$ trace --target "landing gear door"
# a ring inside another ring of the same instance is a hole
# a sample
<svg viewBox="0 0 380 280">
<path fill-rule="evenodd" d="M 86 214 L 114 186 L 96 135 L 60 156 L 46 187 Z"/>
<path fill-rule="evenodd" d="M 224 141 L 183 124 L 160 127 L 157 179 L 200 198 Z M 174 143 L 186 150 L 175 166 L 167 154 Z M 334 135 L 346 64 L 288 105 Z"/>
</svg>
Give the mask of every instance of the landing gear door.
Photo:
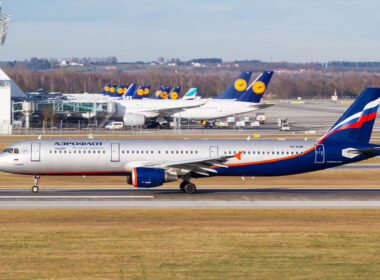
<svg viewBox="0 0 380 280">
<path fill-rule="evenodd" d="M 218 147 L 216 146 L 210 146 L 210 157 L 218 157 Z"/>
<path fill-rule="evenodd" d="M 325 152 L 324 145 L 322 144 L 318 145 L 317 145 L 315 149 L 315 163 L 325 163 Z"/>
<path fill-rule="evenodd" d="M 111 143 L 111 161 L 114 162 L 119 162 L 120 160 L 120 143 Z"/>
<path fill-rule="evenodd" d="M 31 161 L 35 162 L 39 162 L 40 160 L 40 155 L 41 143 L 32 143 L 31 146 Z"/>
</svg>

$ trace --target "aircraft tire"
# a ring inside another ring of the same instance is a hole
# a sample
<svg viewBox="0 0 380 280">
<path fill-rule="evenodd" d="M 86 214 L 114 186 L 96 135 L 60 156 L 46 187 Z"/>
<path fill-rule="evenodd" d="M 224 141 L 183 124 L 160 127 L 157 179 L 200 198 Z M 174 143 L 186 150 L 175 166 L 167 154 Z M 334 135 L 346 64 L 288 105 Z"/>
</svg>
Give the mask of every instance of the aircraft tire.
<svg viewBox="0 0 380 280">
<path fill-rule="evenodd" d="M 184 189 L 186 184 L 189 184 L 185 181 L 184 181 L 180 183 L 180 189 L 183 193 L 184 192 L 186 191 Z"/>
<path fill-rule="evenodd" d="M 39 189 L 39 187 L 37 186 L 33 186 L 32 189 L 31 189 L 33 193 L 38 193 Z"/>
<path fill-rule="evenodd" d="M 196 187 L 195 185 L 191 183 L 187 183 L 184 187 L 184 192 L 188 194 L 194 194 L 196 191 Z"/>
</svg>

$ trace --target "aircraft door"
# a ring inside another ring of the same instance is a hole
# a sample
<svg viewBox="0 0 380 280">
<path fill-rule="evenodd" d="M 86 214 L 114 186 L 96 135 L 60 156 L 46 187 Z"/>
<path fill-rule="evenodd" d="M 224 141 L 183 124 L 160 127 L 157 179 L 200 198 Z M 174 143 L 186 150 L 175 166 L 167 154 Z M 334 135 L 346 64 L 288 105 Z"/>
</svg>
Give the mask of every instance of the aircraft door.
<svg viewBox="0 0 380 280">
<path fill-rule="evenodd" d="M 317 145 L 315 149 L 315 163 L 324 163 L 325 161 L 325 154 L 324 145 L 322 144 L 318 145 Z"/>
<path fill-rule="evenodd" d="M 111 143 L 111 161 L 114 162 L 119 162 L 120 160 L 120 143 Z"/>
<path fill-rule="evenodd" d="M 31 161 L 37 162 L 40 161 L 40 153 L 41 143 L 32 143 L 31 146 Z"/>
<path fill-rule="evenodd" d="M 210 157 L 218 157 L 218 147 L 216 146 L 210 146 Z"/>
</svg>

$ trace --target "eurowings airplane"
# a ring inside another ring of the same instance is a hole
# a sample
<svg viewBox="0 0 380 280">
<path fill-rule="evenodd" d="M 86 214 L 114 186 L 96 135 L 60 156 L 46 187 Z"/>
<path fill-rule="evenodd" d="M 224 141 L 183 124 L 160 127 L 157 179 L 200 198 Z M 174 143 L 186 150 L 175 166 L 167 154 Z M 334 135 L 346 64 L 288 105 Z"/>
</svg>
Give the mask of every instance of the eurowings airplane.
<svg viewBox="0 0 380 280">
<path fill-rule="evenodd" d="M 380 100 L 380 88 L 367 88 L 325 135 L 318 140 L 233 139 L 131 139 L 36 139 L 17 142 L 6 148 L 0 156 L 0 170 L 8 173 L 34 175 L 34 185 L 31 190 L 36 193 L 39 189 L 38 184 L 41 175 L 111 175 L 126 176 L 127 183 L 139 188 L 148 188 L 160 186 L 167 182 L 181 180 L 180 190 L 186 193 L 194 193 L 197 187 L 191 182 L 191 178 L 206 176 L 275 176 L 296 174 L 329 168 L 363 160 L 380 155 L 380 145 L 369 143 Z"/>
</svg>

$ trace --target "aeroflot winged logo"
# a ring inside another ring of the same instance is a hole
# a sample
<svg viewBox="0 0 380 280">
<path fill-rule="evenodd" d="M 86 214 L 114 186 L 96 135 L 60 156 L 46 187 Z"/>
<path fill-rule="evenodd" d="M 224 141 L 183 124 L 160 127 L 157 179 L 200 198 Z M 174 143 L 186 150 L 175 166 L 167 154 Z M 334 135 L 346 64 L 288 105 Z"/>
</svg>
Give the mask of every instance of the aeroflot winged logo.
<svg viewBox="0 0 380 280">
<path fill-rule="evenodd" d="M 103 144 L 103 142 L 98 141 L 94 142 L 80 141 L 61 141 L 59 142 L 55 142 L 55 146 L 102 146 Z"/>
</svg>

